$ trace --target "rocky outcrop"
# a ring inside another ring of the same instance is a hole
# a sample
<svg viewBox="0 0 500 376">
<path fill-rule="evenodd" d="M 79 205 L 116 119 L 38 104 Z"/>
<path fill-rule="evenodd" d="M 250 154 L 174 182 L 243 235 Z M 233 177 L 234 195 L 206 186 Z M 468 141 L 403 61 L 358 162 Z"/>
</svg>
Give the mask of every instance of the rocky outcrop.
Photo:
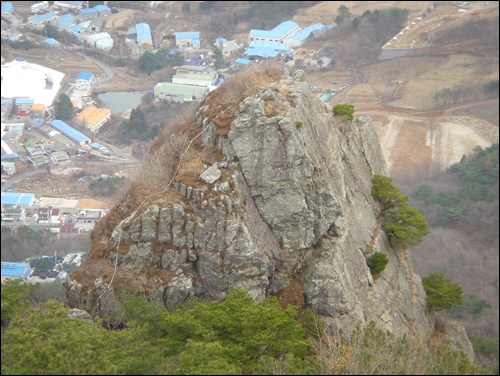
<svg viewBox="0 0 500 376">
<path fill-rule="evenodd" d="M 255 300 L 277 295 L 282 302 L 313 307 L 331 327 L 354 328 L 355 324 L 375 321 L 380 328 L 402 334 L 431 337 L 434 319 L 426 315 L 425 295 L 419 276 L 413 273 L 409 251 L 393 249 L 380 225 L 378 206 L 371 196 L 371 179 L 376 174 L 389 175 L 371 119 L 363 117 L 350 122 L 333 116 L 330 108 L 310 93 L 303 76 L 298 72 L 292 77 L 286 75 L 279 81 L 261 88 L 257 95 L 248 97 L 239 104 L 227 134 L 218 136 L 217 125 L 205 115 L 209 104 L 202 104 L 197 113 L 197 124 L 203 130 L 202 141 L 204 149 L 219 149 L 225 158 L 206 167 L 195 185 L 177 180 L 171 189 L 177 193 L 164 203 L 149 203 L 135 212 L 115 209 L 121 220 L 94 241 L 93 251 L 67 285 L 69 304 L 97 315 L 104 308 L 102 285 L 108 285 L 107 295 L 118 282 L 127 280 L 168 307 L 173 307 L 190 295 L 221 300 L 234 288 L 247 289 Z M 389 265 L 375 281 L 366 265 L 366 257 L 375 251 L 381 252 L 389 256 Z M 93 281 L 103 278 L 98 287 Z"/>
</svg>

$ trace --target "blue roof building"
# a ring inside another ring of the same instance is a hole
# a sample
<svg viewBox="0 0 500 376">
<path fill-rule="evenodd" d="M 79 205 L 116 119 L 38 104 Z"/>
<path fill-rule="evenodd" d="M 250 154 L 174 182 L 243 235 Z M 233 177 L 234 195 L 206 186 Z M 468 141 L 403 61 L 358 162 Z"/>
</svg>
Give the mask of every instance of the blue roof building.
<svg viewBox="0 0 500 376">
<path fill-rule="evenodd" d="M 1 11 L 2 15 L 12 14 L 13 12 L 13 4 L 10 2 L 3 2 L 2 4 Z"/>
<path fill-rule="evenodd" d="M 1 192 L 1 204 L 3 205 L 7 204 L 14 205 L 18 205 L 26 207 L 29 206 L 33 206 L 35 203 L 35 197 L 34 193 L 7 192 Z"/>
<path fill-rule="evenodd" d="M 31 274 L 32 270 L 29 264 L 23 263 L 5 262 L 1 262 L 1 275 L 2 279 L 17 278 L 21 278 L 25 279 Z"/>
<path fill-rule="evenodd" d="M 176 32 L 175 35 L 175 42 L 177 47 L 188 47 L 199 48 L 201 45 L 201 33 L 199 32 Z"/>
<path fill-rule="evenodd" d="M 42 23 L 56 17 L 56 14 L 53 12 L 49 12 L 44 14 L 43 14 L 33 18 L 32 21 L 32 23 L 38 23 L 36 24 Z"/>
<path fill-rule="evenodd" d="M 58 41 L 52 38 L 48 38 L 44 41 L 47 45 L 51 46 L 55 46 L 61 44 Z"/>
<path fill-rule="evenodd" d="M 263 58 L 272 58 L 276 57 L 282 53 L 286 52 L 291 49 L 291 45 L 287 44 L 273 44 L 265 43 L 251 42 L 248 49 L 243 53 L 250 58 L 260 57 Z"/>
<path fill-rule="evenodd" d="M 216 45 L 224 45 L 228 43 L 228 41 L 224 38 L 217 38 L 216 41 Z"/>
<path fill-rule="evenodd" d="M 75 129 L 64 122 L 57 119 L 50 122 L 50 125 L 71 139 L 79 144 L 91 144 L 91 139 Z"/>
<path fill-rule="evenodd" d="M 94 6 L 94 9 L 98 11 L 100 17 L 104 16 L 111 15 L 111 9 L 108 7 L 104 5 L 99 4 L 99 5 Z"/>
<path fill-rule="evenodd" d="M 15 160 L 19 160 L 19 155 L 16 153 L 10 153 L 6 154 L 2 154 L 1 156 L 1 160 L 8 160 L 10 159 Z"/>
<path fill-rule="evenodd" d="M 75 20 L 75 16 L 74 16 L 71 14 L 66 14 L 62 16 L 61 17 L 56 24 L 56 27 L 64 30 L 68 29 L 73 23 Z"/>
<path fill-rule="evenodd" d="M 78 39 L 83 42 L 84 40 L 84 36 L 81 34 L 77 32 L 73 32 L 73 35 Z"/>
<path fill-rule="evenodd" d="M 299 31 L 299 27 L 297 23 L 293 21 L 284 21 L 273 29 L 269 31 L 264 30 L 252 29 L 249 34 L 249 42 L 256 41 L 268 43 L 283 43 L 284 39 L 298 31 Z"/>
<path fill-rule="evenodd" d="M 140 24 L 136 24 L 136 30 L 137 40 L 139 45 L 145 44 L 149 44 L 151 45 L 153 44 L 152 39 L 150 28 L 148 24 L 144 23 L 138 23 Z"/>
<path fill-rule="evenodd" d="M 84 20 L 92 19 L 95 18 L 99 17 L 99 13 L 97 9 L 93 8 L 88 8 L 90 9 L 83 9 L 79 10 L 78 18 Z"/>
<path fill-rule="evenodd" d="M 17 106 L 19 111 L 30 111 L 34 103 L 34 99 L 24 98 L 17 98 L 15 99 L 15 103 Z"/>
<path fill-rule="evenodd" d="M 42 117 L 38 118 L 37 118 L 34 126 L 35 128 L 39 128 L 43 123 L 44 122 L 44 118 L 40 118 Z"/>
<path fill-rule="evenodd" d="M 94 75 L 93 72 L 86 71 L 78 74 L 78 76 L 76 76 L 76 80 L 84 80 L 88 81 L 92 79 Z"/>
<path fill-rule="evenodd" d="M 324 25 L 319 23 L 318 24 L 314 24 L 307 27 L 291 35 L 284 39 L 284 43 L 290 44 L 294 47 L 298 47 L 303 43 L 310 37 L 315 35 L 328 28 Z"/>
<path fill-rule="evenodd" d="M 18 98 L 14 100 L 17 105 L 22 105 L 24 104 L 29 105 L 33 105 L 34 103 L 34 99 L 24 98 Z"/>
<path fill-rule="evenodd" d="M 242 58 L 237 58 L 236 60 L 235 58 L 235 63 L 241 64 L 243 65 L 247 65 L 251 63 L 251 60 L 246 59 Z"/>
<path fill-rule="evenodd" d="M 86 21 L 79 24 L 69 27 L 68 30 L 74 32 L 78 32 L 82 30 L 87 28 L 90 24 L 91 21 Z"/>
</svg>

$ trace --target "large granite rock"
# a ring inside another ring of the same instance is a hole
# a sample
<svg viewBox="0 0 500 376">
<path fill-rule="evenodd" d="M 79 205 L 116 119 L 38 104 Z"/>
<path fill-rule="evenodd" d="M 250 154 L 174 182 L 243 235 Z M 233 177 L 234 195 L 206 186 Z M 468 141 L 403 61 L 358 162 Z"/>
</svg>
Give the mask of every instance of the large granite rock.
<svg viewBox="0 0 500 376">
<path fill-rule="evenodd" d="M 97 287 L 86 281 L 102 277 L 91 264 L 107 261 L 107 282 L 128 281 L 168 307 L 174 307 L 191 294 L 221 300 L 234 288 L 246 289 L 257 301 L 272 295 L 290 297 L 316 310 L 332 328 L 342 327 L 345 331 L 374 320 L 378 327 L 398 334 L 417 335 L 429 339 L 434 329 L 434 318 L 426 314 L 425 294 L 419 276 L 414 274 L 408 250 L 394 250 L 380 226 L 378 205 L 371 196 L 371 179 L 376 174 L 389 175 L 371 119 L 364 117 L 349 122 L 333 117 L 331 108 L 310 93 L 303 76 L 296 72 L 293 78 L 287 75 L 277 82 L 260 89 L 258 95 L 244 99 L 235 114 L 228 135 L 218 136 L 215 125 L 205 115 L 208 105 L 201 106 L 197 113 L 197 124 L 205 129 L 201 139 L 205 148 L 218 148 L 226 159 L 212 165 L 201 175 L 196 187 L 176 182 L 175 189 L 179 194 L 167 203 L 150 204 L 123 215 L 118 225 L 101 236 L 80 271 L 67 285 L 68 304 L 98 315 L 105 305 Z M 378 279 L 374 281 L 365 258 L 375 250 L 389 256 L 389 264 Z M 299 296 L 293 296 L 292 281 L 299 281 Z"/>
</svg>

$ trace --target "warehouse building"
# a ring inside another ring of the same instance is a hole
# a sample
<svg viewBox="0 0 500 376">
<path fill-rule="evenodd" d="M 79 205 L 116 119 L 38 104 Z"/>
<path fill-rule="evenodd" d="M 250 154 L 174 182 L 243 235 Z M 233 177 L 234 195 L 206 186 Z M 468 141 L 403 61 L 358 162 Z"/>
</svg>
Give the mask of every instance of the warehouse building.
<svg viewBox="0 0 500 376">
<path fill-rule="evenodd" d="M 69 138 L 73 141 L 80 145 L 90 145 L 91 139 L 75 129 L 64 122 L 56 119 L 50 122 L 51 126 Z"/>
<path fill-rule="evenodd" d="M 196 48 L 200 48 L 201 46 L 201 33 L 199 32 L 176 32 L 175 35 L 175 43 L 178 48 L 185 47 Z"/>
<path fill-rule="evenodd" d="M 190 85 L 186 85 L 164 82 L 162 83 L 158 83 L 154 88 L 154 98 L 160 100 L 164 100 L 183 103 L 184 102 L 200 101 L 209 91 L 208 87 Z"/>
<path fill-rule="evenodd" d="M 55 23 L 57 19 L 57 15 L 53 12 L 50 12 L 37 16 L 29 18 L 28 23 L 28 25 L 34 28 L 40 29 L 44 27 L 46 24 L 50 24 Z"/>
<path fill-rule="evenodd" d="M 51 106 L 61 88 L 61 83 L 64 77 L 64 73 L 33 63 L 29 63 L 25 61 L 14 61 L 1 65 L 2 87 L 2 98 L 30 98 L 31 100 L 20 106 L 22 101 L 19 99 L 15 100 L 19 110 L 29 111 L 34 103 L 38 103 L 43 104 L 47 107 Z"/>
<path fill-rule="evenodd" d="M 14 12 L 13 8 L 13 4 L 10 2 L 3 2 L 1 8 L 1 15 L 4 16 L 10 16 Z"/>
<path fill-rule="evenodd" d="M 273 43 L 282 44 L 286 38 L 300 30 L 300 29 L 297 23 L 293 21 L 284 21 L 273 29 L 268 31 L 264 30 L 252 29 L 249 34 L 249 42 L 254 41 L 264 43 Z"/>
<path fill-rule="evenodd" d="M 314 24 L 307 27 L 285 38 L 283 41 L 284 44 L 288 44 L 294 47 L 298 47 L 302 45 L 305 41 L 311 37 L 316 35 L 328 29 L 326 25 L 320 24 Z"/>
<path fill-rule="evenodd" d="M 179 84 L 201 86 L 209 87 L 213 86 L 218 76 L 217 72 L 209 67 L 203 66 L 196 66 L 184 65 L 176 68 L 176 73 L 171 81 L 175 84 Z"/>
<path fill-rule="evenodd" d="M 103 17 L 110 16 L 112 13 L 110 8 L 104 5 L 97 5 L 93 8 L 98 11 L 99 17 Z"/>
<path fill-rule="evenodd" d="M 75 21 L 75 16 L 74 16 L 71 14 L 66 14 L 62 16 L 61 16 L 59 20 L 57 21 L 56 26 L 58 29 L 62 30 L 66 30 L 72 26 L 72 25 Z"/>
<path fill-rule="evenodd" d="M 5 280 L 14 279 L 21 279 L 25 280 L 31 275 L 32 271 L 29 264 L 23 263 L 5 262 L 1 262 L 1 283 L 5 282 Z"/>
<path fill-rule="evenodd" d="M 135 26 L 136 32 L 137 42 L 139 46 L 148 48 L 148 46 L 152 47 L 153 43 L 150 28 L 148 24 L 144 23 L 140 23 Z"/>
<path fill-rule="evenodd" d="M 244 53 L 249 59 L 262 58 L 274 58 L 280 55 L 280 54 L 288 52 L 291 48 L 291 45 L 287 44 L 275 43 L 265 43 L 254 41 L 249 44 L 248 49 Z"/>
<path fill-rule="evenodd" d="M 85 127 L 93 132 L 98 132 L 101 127 L 110 119 L 111 115 L 111 110 L 104 108 L 98 108 L 91 106 L 86 108 L 75 117 L 74 121 L 78 124 Z"/>
<path fill-rule="evenodd" d="M 109 33 L 103 32 L 101 33 L 90 35 L 88 35 L 84 37 L 88 44 L 89 44 L 93 47 L 94 47 L 108 51 L 112 49 L 114 42 L 112 38 Z"/>
<path fill-rule="evenodd" d="M 34 207 L 36 203 L 36 199 L 34 193 L 9 192 L 1 192 L 1 205 L 16 205 L 24 207 Z"/>
</svg>

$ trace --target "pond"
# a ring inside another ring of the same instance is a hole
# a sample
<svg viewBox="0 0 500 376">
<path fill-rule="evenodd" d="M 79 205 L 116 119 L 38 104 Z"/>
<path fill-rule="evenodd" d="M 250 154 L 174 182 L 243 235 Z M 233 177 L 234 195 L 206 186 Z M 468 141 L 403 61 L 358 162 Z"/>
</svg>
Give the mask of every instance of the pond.
<svg viewBox="0 0 500 376">
<path fill-rule="evenodd" d="M 104 107 L 110 109 L 113 113 L 117 113 L 132 109 L 136 107 L 141 103 L 141 99 L 144 95 L 148 93 L 147 91 L 131 91 L 127 92 L 107 92 L 96 95 L 98 100 L 102 101 Z"/>
</svg>

